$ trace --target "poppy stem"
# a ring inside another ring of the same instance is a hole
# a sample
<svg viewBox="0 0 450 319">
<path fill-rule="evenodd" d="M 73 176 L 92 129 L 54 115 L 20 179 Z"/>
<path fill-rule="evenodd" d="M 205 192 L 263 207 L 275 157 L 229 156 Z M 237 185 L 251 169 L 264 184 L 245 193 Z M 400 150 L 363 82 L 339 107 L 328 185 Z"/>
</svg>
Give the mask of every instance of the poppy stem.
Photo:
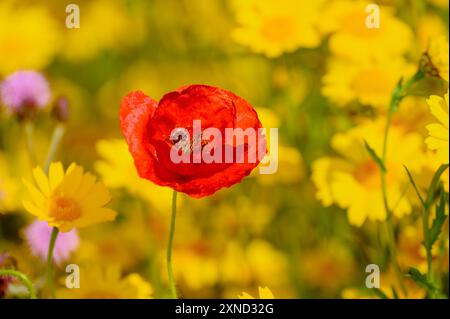
<svg viewBox="0 0 450 319">
<path fill-rule="evenodd" d="M 174 189 L 172 199 L 172 209 L 170 229 L 167 251 L 167 268 L 169 280 L 170 287 L 170 291 L 172 296 L 172 298 L 177 299 L 177 293 L 174 278 L 172 266 L 172 250 L 173 240 L 175 232 L 176 212 L 177 193 Z"/>
<path fill-rule="evenodd" d="M 0 269 L 0 276 L 13 276 L 17 278 L 22 281 L 22 282 L 27 288 L 29 292 L 30 299 L 36 299 L 36 292 L 34 287 L 31 281 L 26 275 L 19 271 L 11 269 Z"/>
<path fill-rule="evenodd" d="M 55 227 L 53 227 L 49 244 L 47 259 L 47 283 L 50 293 L 51 298 L 55 300 L 54 283 L 53 262 L 53 252 L 58 234 L 59 233 L 59 229 Z"/>
</svg>

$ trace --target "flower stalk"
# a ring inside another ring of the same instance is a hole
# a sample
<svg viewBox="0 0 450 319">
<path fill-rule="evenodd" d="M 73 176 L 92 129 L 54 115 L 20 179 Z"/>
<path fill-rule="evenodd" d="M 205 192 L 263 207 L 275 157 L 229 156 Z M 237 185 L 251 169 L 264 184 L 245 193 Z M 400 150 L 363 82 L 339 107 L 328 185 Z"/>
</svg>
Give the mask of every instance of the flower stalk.
<svg viewBox="0 0 450 319">
<path fill-rule="evenodd" d="M 381 183 L 383 199 L 383 202 L 386 214 L 386 220 L 388 244 L 391 260 L 397 276 L 400 287 L 405 296 L 407 296 L 407 291 L 404 282 L 404 277 L 398 262 L 395 239 L 395 233 L 393 221 L 393 211 L 390 207 L 389 203 L 386 177 L 387 171 L 386 167 L 387 159 L 388 139 L 394 113 L 396 112 L 400 103 L 407 95 L 410 88 L 425 76 L 422 71 L 418 70 L 415 75 L 404 84 L 400 80 L 392 95 L 388 111 L 386 123 L 384 131 L 381 158 L 381 162 L 384 169 L 380 169 Z"/>
<path fill-rule="evenodd" d="M 177 294 L 175 282 L 173 273 L 172 264 L 172 249 L 174 236 L 175 232 L 176 216 L 177 191 L 173 190 L 172 203 L 172 209 L 170 229 L 168 242 L 167 253 L 167 267 L 170 289 L 170 290 L 172 298 L 177 299 Z"/>
<path fill-rule="evenodd" d="M 53 252 L 58 234 L 59 232 L 58 228 L 54 227 L 52 231 L 50 240 L 49 245 L 47 257 L 47 283 L 50 293 L 51 298 L 54 299 L 55 297 L 54 286 L 54 282 L 53 261 Z"/>
</svg>

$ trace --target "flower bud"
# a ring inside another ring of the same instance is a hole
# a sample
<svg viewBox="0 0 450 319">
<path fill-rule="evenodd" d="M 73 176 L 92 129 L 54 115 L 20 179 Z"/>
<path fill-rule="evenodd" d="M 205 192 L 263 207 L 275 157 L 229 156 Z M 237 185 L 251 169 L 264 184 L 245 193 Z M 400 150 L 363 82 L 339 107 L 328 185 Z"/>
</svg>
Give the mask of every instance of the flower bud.
<svg viewBox="0 0 450 319">
<path fill-rule="evenodd" d="M 52 110 L 52 116 L 57 120 L 61 122 L 65 122 L 68 120 L 70 113 L 70 106 L 69 102 L 67 98 L 63 96 L 59 96 L 54 103 Z"/>
</svg>

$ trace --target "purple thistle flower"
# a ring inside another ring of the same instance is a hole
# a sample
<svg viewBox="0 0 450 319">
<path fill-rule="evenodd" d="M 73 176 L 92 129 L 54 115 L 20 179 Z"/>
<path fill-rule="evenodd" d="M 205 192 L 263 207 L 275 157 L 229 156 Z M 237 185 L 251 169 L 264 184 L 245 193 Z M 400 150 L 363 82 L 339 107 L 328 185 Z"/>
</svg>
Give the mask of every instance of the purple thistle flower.
<svg viewBox="0 0 450 319">
<path fill-rule="evenodd" d="M 25 234 L 26 240 L 32 252 L 32 254 L 40 258 L 44 261 L 46 261 L 50 239 L 52 231 L 52 227 L 48 226 L 47 222 L 43 221 L 35 221 L 25 229 Z M 53 255 L 54 260 L 57 265 L 61 265 L 65 261 L 69 259 L 71 253 L 76 250 L 79 244 L 79 238 L 76 228 L 69 232 L 60 232 L 56 240 Z"/>
<path fill-rule="evenodd" d="M 51 94 L 48 82 L 43 75 L 35 71 L 17 71 L 6 78 L 0 85 L 0 98 L 1 102 L 7 109 L 11 113 L 21 116 L 26 116 L 31 112 L 32 115 L 37 111 L 45 107 L 49 102 Z"/>
</svg>

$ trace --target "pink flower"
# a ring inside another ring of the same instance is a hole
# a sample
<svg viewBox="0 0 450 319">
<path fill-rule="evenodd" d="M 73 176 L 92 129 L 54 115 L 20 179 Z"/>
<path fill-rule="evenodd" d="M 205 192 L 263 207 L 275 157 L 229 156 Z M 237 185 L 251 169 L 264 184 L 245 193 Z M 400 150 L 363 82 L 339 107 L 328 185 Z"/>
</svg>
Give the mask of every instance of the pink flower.
<svg viewBox="0 0 450 319">
<path fill-rule="evenodd" d="M 43 75 L 35 71 L 17 71 L 6 78 L 0 85 L 0 98 L 3 105 L 7 108 L 10 113 L 21 115 L 26 115 L 26 113 L 31 111 L 34 112 L 43 108 L 48 104 L 51 96 L 49 85 Z"/>
<path fill-rule="evenodd" d="M 25 229 L 25 236 L 28 244 L 32 252 L 32 254 L 40 258 L 44 261 L 46 261 L 52 229 L 45 221 L 35 221 Z M 79 238 L 76 228 L 69 232 L 60 232 L 57 237 L 53 253 L 53 257 L 56 264 L 60 265 L 65 261 L 69 259 L 71 253 L 76 250 L 79 244 Z"/>
</svg>

